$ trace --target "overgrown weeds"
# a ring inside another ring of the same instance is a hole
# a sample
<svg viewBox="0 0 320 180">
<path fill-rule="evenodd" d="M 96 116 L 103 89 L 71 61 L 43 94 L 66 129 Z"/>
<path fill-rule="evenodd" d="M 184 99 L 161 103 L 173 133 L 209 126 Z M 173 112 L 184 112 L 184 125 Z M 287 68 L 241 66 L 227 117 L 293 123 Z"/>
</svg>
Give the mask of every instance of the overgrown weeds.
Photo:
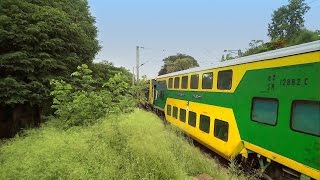
<svg viewBox="0 0 320 180">
<path fill-rule="evenodd" d="M 242 176 L 235 176 L 229 173 L 228 170 L 220 166 L 211 158 L 203 154 L 188 141 L 170 128 L 166 128 L 155 115 L 139 110 L 137 110 L 132 113 L 119 116 L 111 116 L 92 126 L 78 126 L 63 130 L 57 128 L 48 123 L 39 129 L 28 130 L 24 136 L 17 137 L 10 141 L 5 143 L 0 149 L 0 179 L 191 179 L 191 177 L 204 173 L 208 174 L 216 179 L 242 179 L 246 178 Z"/>
<path fill-rule="evenodd" d="M 78 66 L 78 71 L 73 73 L 71 83 L 60 80 L 51 80 L 54 90 L 51 94 L 54 99 L 52 107 L 56 110 L 55 115 L 39 129 L 31 129 L 19 134 L 14 138 L 2 144 L 0 148 L 0 179 L 190 179 L 194 176 L 205 173 L 210 175 L 216 179 L 244 179 L 247 177 L 221 167 L 210 157 L 202 153 L 192 145 L 192 141 L 184 136 L 178 129 L 171 126 L 165 126 L 155 115 L 139 110 L 133 111 L 136 102 L 132 96 L 137 93 L 128 86 L 122 75 L 118 74 L 111 78 L 101 87 L 96 87 L 91 75 L 91 71 L 86 65 Z"/>
<path fill-rule="evenodd" d="M 240 163 L 233 160 L 234 161 L 230 161 L 228 168 L 230 175 L 234 178 L 241 177 L 245 179 L 252 180 L 260 179 L 260 175 L 256 169 L 253 169 L 249 171 L 245 171 Z"/>
</svg>

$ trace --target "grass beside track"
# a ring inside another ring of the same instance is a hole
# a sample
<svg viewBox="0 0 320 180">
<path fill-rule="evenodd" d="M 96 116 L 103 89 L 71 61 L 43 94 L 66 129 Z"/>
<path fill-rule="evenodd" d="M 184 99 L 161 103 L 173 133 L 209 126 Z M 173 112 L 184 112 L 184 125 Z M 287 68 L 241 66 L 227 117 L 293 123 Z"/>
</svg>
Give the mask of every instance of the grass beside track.
<svg viewBox="0 0 320 180">
<path fill-rule="evenodd" d="M 196 148 L 176 130 L 170 126 L 164 126 L 162 122 L 153 114 L 140 110 L 136 110 L 132 113 L 106 119 L 93 126 L 87 127 L 76 127 L 66 131 L 58 128 L 51 123 L 45 125 L 39 129 L 28 130 L 21 136 L 5 142 L 0 148 L 0 179 L 190 179 L 194 176 L 199 174 L 206 173 L 212 176 L 216 179 L 245 179 L 243 175 L 239 177 L 217 164 L 216 161 L 205 155 Z"/>
</svg>

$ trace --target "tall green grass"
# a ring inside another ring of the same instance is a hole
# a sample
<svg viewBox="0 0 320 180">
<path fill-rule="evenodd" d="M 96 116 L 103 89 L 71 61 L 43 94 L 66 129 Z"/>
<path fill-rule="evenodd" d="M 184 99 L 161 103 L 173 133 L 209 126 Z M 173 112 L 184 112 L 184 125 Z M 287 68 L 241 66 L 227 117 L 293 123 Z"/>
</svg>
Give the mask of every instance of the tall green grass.
<svg viewBox="0 0 320 180">
<path fill-rule="evenodd" d="M 39 129 L 28 130 L 23 136 L 17 137 L 7 142 L 0 147 L 0 179 L 189 179 L 199 174 L 206 173 L 212 176 L 216 179 L 236 179 L 245 177 L 235 176 L 226 169 L 221 167 L 212 159 L 202 153 L 172 128 L 166 127 L 155 115 L 140 110 L 136 110 L 132 113 L 116 117 L 110 117 L 92 126 L 86 127 L 76 127 L 66 130 L 61 130 L 55 127 L 52 122 Z"/>
</svg>

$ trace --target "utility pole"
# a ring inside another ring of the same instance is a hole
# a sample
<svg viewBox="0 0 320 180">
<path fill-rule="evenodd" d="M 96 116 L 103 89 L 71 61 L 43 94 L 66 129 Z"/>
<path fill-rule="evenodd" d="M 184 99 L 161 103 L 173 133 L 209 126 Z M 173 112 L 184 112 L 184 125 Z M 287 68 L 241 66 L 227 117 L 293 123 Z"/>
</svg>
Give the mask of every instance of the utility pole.
<svg viewBox="0 0 320 180">
<path fill-rule="evenodd" d="M 139 46 L 136 46 L 136 71 L 137 81 L 139 81 Z"/>
<path fill-rule="evenodd" d="M 134 67 L 133 65 L 133 70 L 132 81 L 132 85 L 134 85 L 135 80 Z"/>
</svg>

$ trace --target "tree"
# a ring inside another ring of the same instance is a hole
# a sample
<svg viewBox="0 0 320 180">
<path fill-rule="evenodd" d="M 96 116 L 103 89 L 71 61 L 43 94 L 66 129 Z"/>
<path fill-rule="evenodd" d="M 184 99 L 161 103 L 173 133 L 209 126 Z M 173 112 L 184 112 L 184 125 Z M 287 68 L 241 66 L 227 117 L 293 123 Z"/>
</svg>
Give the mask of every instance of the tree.
<svg viewBox="0 0 320 180">
<path fill-rule="evenodd" d="M 235 59 L 232 55 L 231 53 L 227 53 L 225 59 L 223 60 L 230 60 Z"/>
<path fill-rule="evenodd" d="M 179 54 L 179 53 L 176 55 L 170 56 L 164 59 L 163 60 L 164 64 L 158 74 L 161 75 L 169 73 L 183 70 L 188 69 L 194 67 L 198 67 L 199 65 L 197 61 L 191 56 L 183 54 Z"/>
<path fill-rule="evenodd" d="M 77 71 L 72 73 L 70 79 L 72 79 L 71 83 L 66 82 L 63 80 L 50 80 L 54 90 L 51 93 L 53 100 L 52 108 L 55 109 L 54 115 L 55 114 L 59 123 L 57 124 L 65 128 L 69 128 L 75 126 L 91 125 L 99 121 L 100 118 L 105 117 L 111 114 L 130 112 L 134 109 L 136 101 L 134 99 L 131 94 L 131 89 L 129 84 L 125 80 L 127 77 L 120 72 L 109 78 L 101 87 L 97 88 L 95 86 L 95 79 L 93 79 L 92 72 L 85 63 L 77 67 Z"/>
<path fill-rule="evenodd" d="M 292 38 L 288 41 L 288 45 L 296 45 L 309 42 L 313 41 L 320 40 L 320 34 L 319 30 L 317 31 L 312 31 L 305 29 L 301 30 L 294 38 Z"/>
<path fill-rule="evenodd" d="M 269 51 L 281 48 L 283 48 L 285 45 L 283 41 L 273 41 L 265 43 L 263 41 L 259 40 L 252 40 L 249 44 L 250 48 L 246 49 L 246 50 L 243 54 L 243 56 L 246 56 L 255 54 Z"/>
<path fill-rule="evenodd" d="M 263 40 L 251 40 L 251 42 L 249 42 L 250 49 L 251 48 L 256 48 L 261 45 L 265 43 L 264 42 Z"/>
<path fill-rule="evenodd" d="M 9 106 L 13 108 L 14 115 L 14 108 L 20 105 L 33 109 L 38 112 L 46 104 L 51 102 L 49 93 L 50 89 L 49 82 L 51 78 L 57 78 L 68 79 L 70 74 L 75 71 L 77 66 L 84 63 L 91 64 L 92 60 L 100 48 L 96 39 L 97 35 L 96 27 L 94 26 L 95 20 L 90 14 L 87 1 L 85 0 L 55 0 L 57 1 L 45 0 L 38 1 L 32 0 L 0 0 L 0 105 L 0 115 L 2 106 Z"/>
<path fill-rule="evenodd" d="M 101 61 L 103 62 L 95 63 L 91 64 L 91 68 L 93 72 L 93 78 L 97 79 L 97 81 L 100 85 L 109 80 L 110 78 L 119 73 L 121 73 L 128 78 L 125 79 L 127 83 L 131 84 L 133 75 L 130 72 L 130 71 L 123 67 L 117 67 L 111 62 L 109 62 L 105 60 Z"/>
<path fill-rule="evenodd" d="M 304 4 L 304 0 L 289 0 L 289 4 L 284 6 L 282 6 L 273 12 L 272 17 L 272 21 L 268 26 L 268 35 L 271 39 L 272 41 L 279 40 L 288 40 L 292 38 L 298 34 L 304 27 L 304 17 L 305 13 L 311 8 L 305 3 Z"/>
<path fill-rule="evenodd" d="M 246 56 L 273 50 L 294 45 L 296 45 L 313 41 L 320 39 L 319 32 L 318 30 L 313 32 L 304 28 L 304 19 L 303 17 L 305 13 L 307 13 L 310 8 L 303 0 L 289 0 L 289 4 L 285 6 L 282 6 L 273 12 L 272 17 L 272 22 L 268 26 L 268 35 L 272 41 L 265 43 L 261 40 L 252 40 L 249 44 L 249 48 L 244 52 L 243 56 Z"/>
</svg>

